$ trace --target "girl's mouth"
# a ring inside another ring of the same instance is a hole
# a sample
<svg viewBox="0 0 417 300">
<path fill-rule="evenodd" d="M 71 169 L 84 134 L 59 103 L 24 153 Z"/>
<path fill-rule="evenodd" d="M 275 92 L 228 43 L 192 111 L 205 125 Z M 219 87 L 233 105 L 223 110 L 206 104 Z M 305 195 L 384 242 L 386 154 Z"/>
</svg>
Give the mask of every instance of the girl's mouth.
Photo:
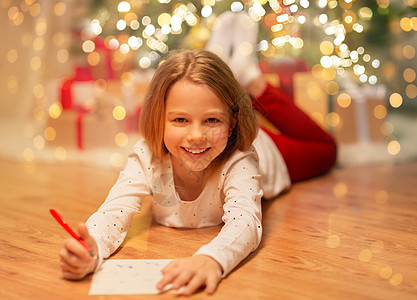
<svg viewBox="0 0 417 300">
<path fill-rule="evenodd" d="M 211 148 L 207 148 L 195 149 L 182 147 L 180 147 L 184 150 L 189 153 L 194 154 L 201 154 L 209 150 Z"/>
</svg>

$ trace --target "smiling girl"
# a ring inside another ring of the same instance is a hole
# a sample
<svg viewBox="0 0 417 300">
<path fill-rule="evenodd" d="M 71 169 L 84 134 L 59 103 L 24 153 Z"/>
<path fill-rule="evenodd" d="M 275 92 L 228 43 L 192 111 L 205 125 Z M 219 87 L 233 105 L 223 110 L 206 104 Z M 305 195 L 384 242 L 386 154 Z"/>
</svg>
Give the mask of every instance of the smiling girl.
<svg viewBox="0 0 417 300">
<path fill-rule="evenodd" d="M 86 224 L 79 224 L 78 229 L 81 236 L 99 256 L 96 261 L 76 240 L 67 240 L 60 254 L 64 279 L 79 279 L 91 272 L 117 249 L 125 238 L 134 214 L 140 213 L 143 197 L 153 195 L 152 211 L 155 221 L 163 225 L 178 228 L 197 228 L 222 224 L 222 229 L 210 243 L 203 245 L 193 256 L 174 260 L 163 269 L 163 277 L 156 287 L 162 291 L 170 283 L 173 289 L 183 288 L 183 294 L 188 296 L 203 286 L 208 294 L 212 294 L 223 277 L 227 275 L 245 258 L 258 247 L 262 236 L 261 211 L 261 197 L 272 198 L 289 188 L 291 182 L 323 173 L 330 169 L 335 161 L 336 146 L 330 136 L 322 130 L 277 90 L 267 84 L 259 77 L 254 78 L 248 88 L 254 98 L 253 103 L 251 98 L 235 78 L 233 72 L 223 60 L 211 52 L 203 50 L 187 50 L 172 53 L 157 69 L 150 84 L 141 113 L 140 126 L 144 137 L 132 149 L 126 165 L 102 206 L 89 219 Z M 268 113 L 269 120 L 282 131 L 280 135 L 260 130 L 252 106 Z"/>
</svg>

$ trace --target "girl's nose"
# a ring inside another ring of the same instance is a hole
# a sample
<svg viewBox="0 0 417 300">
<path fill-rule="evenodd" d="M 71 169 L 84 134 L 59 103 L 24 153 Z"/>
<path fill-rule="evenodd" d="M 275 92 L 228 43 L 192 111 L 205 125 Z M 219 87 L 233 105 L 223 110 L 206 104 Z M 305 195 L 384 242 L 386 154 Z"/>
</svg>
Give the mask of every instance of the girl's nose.
<svg viewBox="0 0 417 300">
<path fill-rule="evenodd" d="M 188 139 L 192 141 L 198 141 L 204 139 L 205 133 L 203 127 L 198 125 L 195 125 L 190 127 L 190 130 L 188 134 Z"/>
</svg>

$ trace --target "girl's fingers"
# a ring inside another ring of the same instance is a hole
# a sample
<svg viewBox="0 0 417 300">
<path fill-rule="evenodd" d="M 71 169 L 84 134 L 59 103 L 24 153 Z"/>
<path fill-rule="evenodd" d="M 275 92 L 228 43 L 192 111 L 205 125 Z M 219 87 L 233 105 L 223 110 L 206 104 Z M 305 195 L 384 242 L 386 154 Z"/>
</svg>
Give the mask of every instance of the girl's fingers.
<svg viewBox="0 0 417 300">
<path fill-rule="evenodd" d="M 65 249 L 63 249 L 59 252 L 59 256 L 62 262 L 64 262 L 69 265 L 75 267 L 85 267 L 91 264 L 91 262 L 88 257 L 87 259 L 81 258 L 73 254 Z"/>
<path fill-rule="evenodd" d="M 176 274 L 172 273 L 164 273 L 164 275 L 162 279 L 158 282 L 157 287 L 159 290 L 163 290 L 166 286 L 168 284 L 172 283 L 176 276 Z"/>
<path fill-rule="evenodd" d="M 61 261 L 60 266 L 63 272 L 69 272 L 73 274 L 83 274 L 85 270 L 85 267 L 79 267 L 70 265 L 65 263 L 66 262 L 62 262 Z"/>
<path fill-rule="evenodd" d="M 63 271 L 63 278 L 70 280 L 78 280 L 83 278 L 85 276 L 82 274 L 74 273 L 66 271 Z"/>
<path fill-rule="evenodd" d="M 61 259 L 60 264 L 61 269 L 64 271 L 70 271 L 74 273 L 79 273 L 83 271 L 81 270 L 85 270 L 87 269 L 89 265 L 84 262 L 80 262 L 77 258 L 73 257 L 62 257 L 60 254 Z"/>
<path fill-rule="evenodd" d="M 218 267 L 200 258 L 193 257 L 174 261 L 166 266 L 162 271 L 163 277 L 157 286 L 158 289 L 163 290 L 167 284 L 172 284 L 172 289 L 179 290 L 177 289 L 183 288 L 182 294 L 187 296 L 191 295 L 201 288 L 205 286 L 205 292 L 210 295 L 214 293 L 221 279 L 221 272 Z M 211 260 L 207 261 L 211 263 Z"/>
<path fill-rule="evenodd" d="M 78 223 L 77 229 L 80 236 L 90 247 L 95 253 L 97 249 L 96 244 L 94 238 L 90 235 L 87 227 L 85 223 L 80 223 L 79 225 Z"/>
<path fill-rule="evenodd" d="M 187 296 L 191 295 L 201 287 L 201 286 L 205 285 L 204 278 L 198 275 L 194 275 L 185 287 L 182 294 Z"/>
<path fill-rule="evenodd" d="M 217 278 L 214 276 L 210 276 L 206 281 L 206 286 L 205 291 L 208 295 L 212 295 L 216 290 L 218 284 L 221 278 Z"/>
<path fill-rule="evenodd" d="M 62 270 L 63 277 L 66 279 L 75 280 L 83 278 L 84 276 L 88 274 L 90 269 L 92 269 L 92 264 L 95 263 L 93 258 L 89 255 L 87 250 L 75 240 L 69 238 L 64 244 L 64 248 L 59 252 L 60 262 L 60 266 Z"/>
<path fill-rule="evenodd" d="M 79 223 L 77 227 L 77 230 L 79 234 L 82 239 L 86 240 L 90 238 L 91 238 L 90 233 L 89 235 L 88 229 L 85 223 Z"/>
<path fill-rule="evenodd" d="M 70 253 L 65 249 L 61 249 L 61 250 L 59 253 L 59 255 L 61 262 L 66 264 L 70 266 L 76 267 L 78 264 L 78 260 Z"/>
<path fill-rule="evenodd" d="M 172 288 L 176 290 L 178 290 L 189 282 L 193 276 L 193 273 L 189 271 L 184 271 L 179 269 L 174 265 L 169 265 L 165 268 L 164 268 L 162 272 L 164 276 L 163 277 L 159 282 L 156 287 L 160 290 L 164 289 L 168 284 L 172 284 Z"/>
<path fill-rule="evenodd" d="M 91 257 L 87 249 L 84 248 L 79 242 L 74 239 L 67 239 L 64 244 L 64 248 L 70 253 L 75 256 L 85 261 L 88 261 Z"/>
<path fill-rule="evenodd" d="M 173 289 L 179 289 L 184 286 L 188 284 L 193 277 L 194 274 L 189 271 L 183 271 L 178 275 L 176 276 L 174 281 L 172 282 L 173 286 Z"/>
<path fill-rule="evenodd" d="M 89 273 L 89 269 L 90 269 L 89 265 L 84 263 L 79 264 L 73 263 L 73 260 L 71 259 L 68 260 L 62 259 L 60 263 L 60 266 L 63 273 L 63 277 L 67 279 L 80 279 L 82 278 Z M 69 260 L 72 263 L 68 263 Z M 71 276 L 68 275 L 71 274 Z"/>
<path fill-rule="evenodd" d="M 93 257 L 87 249 L 78 241 L 74 239 L 68 239 L 64 242 L 64 246 L 59 253 L 59 256 L 61 261 L 60 266 L 62 270 L 64 279 L 68 279 L 75 280 L 83 278 L 86 275 L 94 270 L 96 263 L 97 257 Z M 93 253 L 97 254 L 97 245 L 93 237 L 89 233 L 86 224 L 82 223 L 78 225 L 77 229 L 81 237 L 90 247 Z"/>
</svg>

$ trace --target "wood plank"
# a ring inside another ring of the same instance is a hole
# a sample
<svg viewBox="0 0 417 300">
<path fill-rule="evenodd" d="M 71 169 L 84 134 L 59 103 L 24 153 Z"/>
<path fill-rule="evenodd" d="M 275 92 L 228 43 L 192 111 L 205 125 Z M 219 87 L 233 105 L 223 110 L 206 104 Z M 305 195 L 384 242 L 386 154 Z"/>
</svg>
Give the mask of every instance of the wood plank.
<svg viewBox="0 0 417 300">
<path fill-rule="evenodd" d="M 271 201 L 263 201 L 264 235 L 259 249 L 253 253 L 221 283 L 216 293 L 212 298 L 199 293 L 189 298 L 197 299 L 326 299 L 417 299 L 417 162 L 396 165 L 366 166 L 337 169 L 327 175 L 293 185 L 291 191 Z M 0 160 L 0 287 L 0 299 L 137 299 L 139 296 L 88 296 L 91 275 L 81 281 L 62 280 L 58 264 L 58 252 L 67 235 L 56 223 L 49 214 L 49 208 L 55 208 L 62 212 L 72 225 L 87 219 L 104 200 L 108 191 L 118 176 L 118 171 L 82 165 L 60 164 L 25 164 Z M 153 223 L 148 198 L 142 214 L 137 216 L 125 242 L 112 258 L 172 258 L 192 255 L 199 247 L 213 238 L 222 227 L 185 230 L 173 229 Z M 173 299 L 175 295 L 165 294 L 156 296 L 147 295 L 145 299 Z"/>
</svg>

